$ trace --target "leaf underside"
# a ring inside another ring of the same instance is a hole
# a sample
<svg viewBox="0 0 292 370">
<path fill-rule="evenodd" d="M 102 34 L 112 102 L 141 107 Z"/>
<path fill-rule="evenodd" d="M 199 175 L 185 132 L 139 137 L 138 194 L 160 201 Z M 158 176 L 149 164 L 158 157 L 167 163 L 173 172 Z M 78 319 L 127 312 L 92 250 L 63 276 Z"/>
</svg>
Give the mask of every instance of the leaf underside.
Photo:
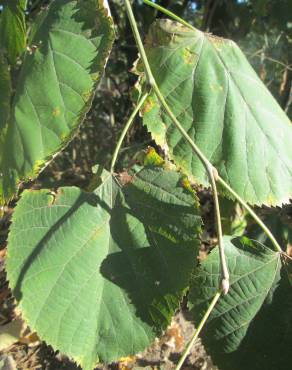
<svg viewBox="0 0 292 370">
<path fill-rule="evenodd" d="M 91 103 L 98 80 L 103 70 L 114 37 L 112 21 L 107 15 L 107 11 L 99 0 L 59 0 L 53 2 L 50 7 L 40 15 L 33 28 L 30 42 L 31 52 L 26 55 L 18 82 L 8 124 L 8 129 L 3 150 L 3 154 L 0 158 L 0 203 L 9 200 L 15 193 L 20 181 L 28 180 L 36 177 L 41 169 L 68 143 L 75 133 L 90 107 Z"/>
<path fill-rule="evenodd" d="M 292 340 L 291 331 L 292 309 L 292 290 L 285 271 L 281 271 L 281 262 L 279 253 L 272 251 L 260 243 L 250 240 L 245 237 L 239 238 L 224 237 L 224 243 L 226 256 L 231 278 L 231 287 L 228 295 L 221 297 L 214 309 L 207 323 L 203 336 L 204 342 L 208 348 L 214 360 L 222 370 L 234 370 L 250 368 L 254 370 L 265 369 L 283 369 L 281 364 L 286 363 L 288 358 L 292 359 L 291 354 L 287 353 L 287 346 Z M 206 311 L 211 300 L 218 290 L 220 281 L 219 258 L 219 250 L 215 249 L 196 271 L 192 284 L 189 298 L 195 322 L 198 323 Z M 278 358 L 276 353 L 282 354 Z M 274 367 L 276 362 L 279 367 Z"/>
<path fill-rule="evenodd" d="M 167 20 L 159 20 L 153 24 L 146 40 L 145 47 L 154 76 L 161 91 L 175 115 L 189 135 L 219 172 L 220 176 L 247 202 L 256 205 L 279 205 L 288 201 L 292 193 L 292 127 L 290 121 L 252 68 L 239 48 L 234 42 L 197 31 L 193 31 L 175 22 Z M 195 182 L 208 186 L 208 181 L 205 169 L 186 141 L 160 106 L 154 92 L 145 103 L 142 112 L 145 124 L 158 144 L 162 146 L 178 166 Z M 140 66 L 138 62 L 136 71 L 141 75 Z M 141 77 L 142 84 L 145 79 Z"/>
<path fill-rule="evenodd" d="M 105 171 L 102 176 L 103 182 L 93 193 L 87 193 L 75 187 L 60 188 L 55 195 L 46 190 L 24 192 L 15 210 L 9 237 L 7 268 L 8 277 L 15 296 L 20 303 L 20 308 L 29 325 L 46 342 L 71 357 L 86 370 L 91 370 L 98 361 L 110 362 L 123 356 L 137 353 L 149 345 L 158 333 L 168 325 L 188 285 L 191 273 L 196 264 L 198 249 L 198 237 L 201 227 L 201 219 L 198 212 L 198 204 L 193 193 L 182 186 L 179 174 L 159 168 L 146 168 L 133 177 L 129 176 L 130 182 L 122 187 L 117 179 Z"/>
</svg>

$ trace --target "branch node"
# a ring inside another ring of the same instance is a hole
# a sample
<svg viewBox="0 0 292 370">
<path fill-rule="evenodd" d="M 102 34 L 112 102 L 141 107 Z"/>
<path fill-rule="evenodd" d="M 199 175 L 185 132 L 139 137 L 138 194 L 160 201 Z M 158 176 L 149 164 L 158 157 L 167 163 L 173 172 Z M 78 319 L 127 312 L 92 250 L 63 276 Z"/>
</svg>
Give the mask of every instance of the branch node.
<svg viewBox="0 0 292 370">
<path fill-rule="evenodd" d="M 229 278 L 223 278 L 221 282 L 221 288 L 223 295 L 226 295 L 228 293 L 230 286 Z"/>
<path fill-rule="evenodd" d="M 212 166 L 212 171 L 215 181 L 217 182 L 219 178 L 219 174 L 216 168 Z"/>
</svg>

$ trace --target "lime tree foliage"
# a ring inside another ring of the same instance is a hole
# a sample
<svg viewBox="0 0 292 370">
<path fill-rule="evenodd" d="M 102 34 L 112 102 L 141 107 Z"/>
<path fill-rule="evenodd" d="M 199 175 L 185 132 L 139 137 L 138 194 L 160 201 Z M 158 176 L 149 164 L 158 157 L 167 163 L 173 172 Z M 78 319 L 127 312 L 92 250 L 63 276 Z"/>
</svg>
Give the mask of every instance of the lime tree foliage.
<svg viewBox="0 0 292 370">
<path fill-rule="evenodd" d="M 126 170 L 115 172 L 115 156 L 109 171 L 98 163 L 88 188 L 68 186 L 20 191 L 23 183 L 34 179 L 72 140 L 89 111 L 96 91 L 99 99 L 103 93 L 98 88 L 115 39 L 113 16 L 125 9 L 114 0 L 111 14 L 107 2 L 98 0 L 56 0 L 42 3 L 41 12 L 35 3 L 14 0 L 1 2 L 0 27 L 0 200 L 2 206 L 12 199 L 18 199 L 13 215 L 9 234 L 6 267 L 8 280 L 22 315 L 32 330 L 49 345 L 69 356 L 85 370 L 93 370 L 98 362 L 109 363 L 144 350 L 166 329 L 187 293 L 189 308 L 197 325 L 221 286 L 220 251 L 215 247 L 203 262 L 198 262 L 203 224 L 196 189 L 210 187 L 205 168 L 161 105 L 161 100 L 149 86 L 142 61 L 138 60 L 133 69 L 138 78 L 133 96 L 148 95 L 144 103 L 138 106 L 144 125 L 163 158 L 152 148 L 133 155 L 131 165 Z M 250 223 L 250 219 L 229 194 L 231 188 L 246 209 L 250 206 L 281 206 L 289 202 L 292 194 L 292 127 L 288 117 L 289 101 L 279 105 L 235 42 L 205 32 L 216 26 L 213 16 L 223 8 L 205 9 L 199 29 L 185 26 L 172 20 L 158 19 L 150 26 L 156 15 L 150 8 L 141 13 L 141 3 L 135 5 L 140 25 L 149 28 L 144 44 L 147 58 L 157 87 L 182 127 L 223 179 L 219 188 L 221 205 L 225 204 L 223 227 L 228 232 L 223 241 L 230 278 L 230 292 L 221 297 L 212 311 L 203 334 L 204 343 L 219 369 L 288 369 L 291 364 L 292 318 L 292 292 L 289 279 L 289 262 L 283 254 L 291 239 L 291 231 L 285 222 L 269 215 L 264 218 L 282 243 L 284 251 L 277 250 L 259 225 Z M 107 72 L 115 83 L 120 80 L 119 61 L 111 58 Z M 118 38 L 126 35 L 127 21 L 123 17 L 116 28 Z M 188 8 L 174 2 L 178 13 L 182 16 Z M 95 131 L 103 137 L 97 121 Z M 126 46 L 118 39 L 117 43 L 122 49 Z M 261 1 L 263 9 L 271 3 Z M 136 52 L 128 60 L 138 58 Z"/>
</svg>

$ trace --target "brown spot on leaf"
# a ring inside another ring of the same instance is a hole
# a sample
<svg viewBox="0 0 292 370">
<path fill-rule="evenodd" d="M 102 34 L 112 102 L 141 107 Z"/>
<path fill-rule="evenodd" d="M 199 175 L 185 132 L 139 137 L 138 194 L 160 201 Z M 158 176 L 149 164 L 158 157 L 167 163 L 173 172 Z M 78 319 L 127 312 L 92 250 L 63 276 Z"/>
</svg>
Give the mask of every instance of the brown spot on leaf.
<svg viewBox="0 0 292 370">
<path fill-rule="evenodd" d="M 123 186 L 126 185 L 127 185 L 133 181 L 133 176 L 129 175 L 126 171 L 122 172 L 118 175 L 118 178 L 120 182 Z"/>
<path fill-rule="evenodd" d="M 141 111 L 143 115 L 147 113 L 155 106 L 155 102 L 153 98 L 152 97 L 148 97 L 146 100 L 146 101 L 143 106 Z"/>
</svg>

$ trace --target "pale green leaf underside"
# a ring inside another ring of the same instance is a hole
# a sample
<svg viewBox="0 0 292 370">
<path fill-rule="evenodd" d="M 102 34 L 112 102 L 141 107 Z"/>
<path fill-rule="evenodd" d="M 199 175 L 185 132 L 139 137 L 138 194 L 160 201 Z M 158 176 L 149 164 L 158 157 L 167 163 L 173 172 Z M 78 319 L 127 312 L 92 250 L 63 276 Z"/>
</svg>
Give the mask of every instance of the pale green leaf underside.
<svg viewBox="0 0 292 370">
<path fill-rule="evenodd" d="M 180 185 L 180 177 L 177 173 L 160 169 L 145 169 L 136 175 L 130 184 L 121 187 L 116 179 L 107 172 L 103 172 L 103 182 L 94 193 L 87 193 L 77 188 L 60 188 L 55 197 L 47 190 L 24 192 L 16 208 L 9 236 L 7 271 L 9 280 L 24 317 L 32 329 L 37 331 L 41 339 L 72 357 L 87 370 L 92 369 L 97 361 L 110 362 L 122 356 L 137 353 L 149 345 L 154 339 L 156 334 L 169 323 L 189 282 L 190 275 L 196 263 L 201 220 L 193 194 Z"/>
<path fill-rule="evenodd" d="M 36 177 L 38 173 L 54 155 L 60 151 L 70 140 L 89 109 L 98 79 L 103 70 L 107 56 L 113 40 L 113 27 L 112 22 L 102 4 L 100 0 L 55 0 L 48 10 L 44 10 L 45 14 L 41 14 L 33 30 L 33 37 L 30 44 L 33 52 L 26 55 L 18 83 L 10 117 L 8 132 L 5 141 L 4 154 L 0 159 L 0 171 L 2 175 L 0 182 L 0 202 L 9 199 L 15 192 L 19 181 Z"/>
<path fill-rule="evenodd" d="M 217 352 L 224 352 L 229 353 L 234 351 L 239 347 L 247 332 L 252 321 L 261 308 L 268 296 L 275 288 L 280 279 L 280 272 L 281 266 L 280 255 L 278 252 L 274 252 L 258 242 L 249 240 L 245 237 L 239 238 L 224 237 L 224 244 L 227 261 L 230 274 L 230 282 L 231 286 L 228 294 L 220 299 L 209 318 L 205 332 L 206 341 L 212 349 Z M 217 247 L 197 270 L 193 280 L 189 297 L 196 322 L 203 316 L 210 302 L 218 290 L 220 283 L 220 263 L 218 249 Z"/>
<path fill-rule="evenodd" d="M 275 205 L 287 202 L 292 194 L 292 127 L 288 118 L 256 74 L 241 51 L 233 41 L 221 39 L 198 31 L 192 31 L 174 22 L 167 20 L 161 20 L 154 23 L 146 40 L 146 50 L 153 73 L 158 85 L 175 115 L 193 140 L 217 169 L 222 178 L 247 202 L 258 205 L 265 204 Z M 143 108 L 144 121 L 153 137 L 161 146 L 169 151 L 169 155 L 182 170 L 194 181 L 207 186 L 208 182 L 204 168 L 185 140 L 161 108 L 153 93 Z"/>
</svg>

